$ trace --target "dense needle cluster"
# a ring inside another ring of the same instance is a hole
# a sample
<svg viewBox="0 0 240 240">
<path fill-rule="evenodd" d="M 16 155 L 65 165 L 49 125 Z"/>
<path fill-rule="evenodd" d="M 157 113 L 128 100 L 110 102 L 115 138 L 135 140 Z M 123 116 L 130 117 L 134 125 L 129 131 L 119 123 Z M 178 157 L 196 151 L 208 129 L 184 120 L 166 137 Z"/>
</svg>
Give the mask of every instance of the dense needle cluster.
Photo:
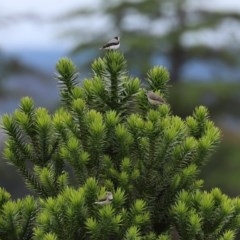
<svg viewBox="0 0 240 240">
<path fill-rule="evenodd" d="M 183 119 L 173 114 L 167 100 L 167 84 L 169 80 L 168 71 L 163 67 L 156 66 L 149 71 L 146 78 L 147 85 L 143 86 L 140 80 L 128 74 L 124 56 L 116 51 L 107 51 L 105 56 L 94 61 L 92 65 L 92 77 L 80 83 L 74 64 L 65 57 L 57 63 L 57 75 L 62 105 L 51 115 L 46 108 L 36 108 L 32 99 L 28 97 L 22 99 L 20 106 L 12 115 L 3 115 L 2 124 L 8 137 L 4 152 L 6 159 L 17 168 L 34 195 L 14 201 L 4 189 L 0 189 L 0 239 L 69 240 L 77 239 L 126 240 L 135 239 L 152 240 L 182 239 L 187 240 L 200 239 L 229 240 L 235 238 L 240 225 L 240 203 L 238 198 L 230 199 L 217 188 L 208 193 L 202 190 L 203 181 L 199 177 L 200 169 L 207 161 L 220 138 L 220 131 L 209 118 L 208 110 L 203 105 L 196 108 L 192 116 Z"/>
</svg>

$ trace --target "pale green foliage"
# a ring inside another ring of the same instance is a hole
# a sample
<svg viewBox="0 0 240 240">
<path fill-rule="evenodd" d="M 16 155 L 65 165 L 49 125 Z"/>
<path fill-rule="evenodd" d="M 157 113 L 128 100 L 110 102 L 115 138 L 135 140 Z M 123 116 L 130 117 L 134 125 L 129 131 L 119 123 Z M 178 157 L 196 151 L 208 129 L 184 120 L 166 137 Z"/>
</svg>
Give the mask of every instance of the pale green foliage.
<svg viewBox="0 0 240 240">
<path fill-rule="evenodd" d="M 178 231 L 180 237 L 187 240 L 196 239 L 235 239 L 234 237 L 236 232 L 239 228 L 240 220 L 239 216 L 240 212 L 240 203 L 239 199 L 229 199 L 226 195 L 222 194 L 220 190 L 216 188 L 211 191 L 210 193 L 202 192 L 198 190 L 193 192 L 181 191 L 178 196 L 176 202 L 171 209 L 171 214 L 176 227 Z M 229 226 L 231 226 L 231 230 L 229 230 Z"/>
<path fill-rule="evenodd" d="M 54 128 L 52 118 L 45 108 L 34 108 L 34 104 L 32 98 L 26 97 L 22 99 L 19 109 L 15 111 L 13 115 L 9 115 L 5 114 L 2 119 L 3 127 L 9 136 L 4 153 L 5 157 L 18 168 L 19 172 L 24 176 L 27 185 L 42 196 L 46 197 L 51 195 L 55 195 L 65 187 L 67 183 L 67 179 L 66 175 L 63 171 L 63 161 L 60 159 L 58 149 L 60 140 L 58 134 Z M 34 167 L 30 166 L 34 163 Z"/>
<path fill-rule="evenodd" d="M 192 116 L 185 119 L 173 115 L 168 104 L 153 106 L 148 102 L 145 91 L 139 79 L 130 77 L 127 72 L 125 59 L 122 54 L 116 51 L 109 51 L 104 58 L 99 58 L 92 63 L 93 77 L 84 80 L 82 86 L 78 85 L 76 67 L 68 58 L 61 59 L 57 64 L 60 93 L 63 106 L 51 115 L 45 108 L 35 108 L 32 99 L 26 97 L 21 101 L 20 108 L 11 115 L 3 115 L 3 127 L 9 136 L 4 153 L 9 162 L 16 166 L 25 179 L 28 186 L 41 197 L 35 197 L 38 208 L 37 215 L 29 225 L 33 234 L 27 239 L 58 239 L 62 240 L 83 239 L 136 239 L 163 240 L 170 239 L 175 235 L 184 239 L 193 239 L 197 236 L 201 239 L 211 239 L 212 236 L 230 240 L 235 234 L 239 225 L 238 201 L 229 199 L 215 190 L 209 194 L 201 191 L 203 181 L 198 179 L 199 171 L 220 139 L 220 132 L 209 119 L 208 110 L 202 106 L 196 108 Z M 156 91 L 165 99 L 169 75 L 164 67 L 154 67 L 147 75 L 147 89 Z M 107 190 L 113 192 L 113 201 L 105 206 L 94 203 L 105 196 Z M 13 217 L 13 227 L 6 230 L 6 234 L 12 234 L 17 230 L 14 226 L 23 224 L 17 216 Z M 2 192 L 3 206 L 8 203 L 8 196 Z M 13 216 L 18 210 L 18 203 L 13 203 Z M 210 219 L 213 226 L 209 229 L 210 225 L 204 222 Z M 215 203 L 217 198 L 221 200 Z"/>
<path fill-rule="evenodd" d="M 8 200 L 9 198 L 8 194 L 3 190 L 1 188 L 1 199 L 4 195 L 8 198 L 1 204 L 0 209 L 1 213 L 0 218 L 0 240 L 21 239 L 31 239 L 33 232 L 33 227 L 35 222 L 35 218 L 37 213 L 37 209 L 38 205 L 34 198 L 29 196 L 21 200 L 14 201 Z"/>
</svg>

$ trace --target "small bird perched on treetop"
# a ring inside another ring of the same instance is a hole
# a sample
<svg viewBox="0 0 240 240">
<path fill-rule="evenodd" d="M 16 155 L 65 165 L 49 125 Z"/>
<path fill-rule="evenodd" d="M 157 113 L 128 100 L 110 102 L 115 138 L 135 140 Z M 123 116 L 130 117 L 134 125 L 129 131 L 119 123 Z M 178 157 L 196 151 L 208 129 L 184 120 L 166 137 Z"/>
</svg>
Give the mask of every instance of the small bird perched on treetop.
<svg viewBox="0 0 240 240">
<path fill-rule="evenodd" d="M 106 194 L 105 198 L 101 199 L 99 199 L 99 200 L 94 203 L 96 204 L 103 205 L 110 204 L 111 203 L 113 199 L 113 195 L 112 192 L 106 192 Z"/>
<path fill-rule="evenodd" d="M 100 51 L 101 49 L 110 50 L 115 50 L 119 48 L 120 46 L 120 38 L 121 37 L 117 36 L 115 37 L 109 41 L 102 47 L 101 46 Z"/>
<path fill-rule="evenodd" d="M 165 100 L 160 97 L 160 96 L 156 94 L 152 91 L 147 91 L 146 93 L 149 103 L 151 103 L 153 105 L 159 105 L 165 103 Z"/>
</svg>

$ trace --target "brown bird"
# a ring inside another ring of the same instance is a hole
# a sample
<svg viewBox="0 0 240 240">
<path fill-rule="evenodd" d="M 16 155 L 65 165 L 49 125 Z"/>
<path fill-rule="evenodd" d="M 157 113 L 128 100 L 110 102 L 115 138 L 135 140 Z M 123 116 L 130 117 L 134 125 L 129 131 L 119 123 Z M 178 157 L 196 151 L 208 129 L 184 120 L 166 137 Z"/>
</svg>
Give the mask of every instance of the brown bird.
<svg viewBox="0 0 240 240">
<path fill-rule="evenodd" d="M 165 101 L 165 100 L 160 97 L 160 96 L 156 94 L 152 91 L 147 91 L 146 93 L 149 103 L 151 103 L 153 105 L 160 105 L 166 102 Z"/>
</svg>

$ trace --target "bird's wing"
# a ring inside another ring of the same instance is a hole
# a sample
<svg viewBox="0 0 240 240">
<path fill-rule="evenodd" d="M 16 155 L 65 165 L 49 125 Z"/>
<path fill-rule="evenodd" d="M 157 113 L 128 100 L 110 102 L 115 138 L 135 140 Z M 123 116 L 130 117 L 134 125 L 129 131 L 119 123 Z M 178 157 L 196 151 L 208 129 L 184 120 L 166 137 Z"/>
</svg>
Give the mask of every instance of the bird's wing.
<svg viewBox="0 0 240 240">
<path fill-rule="evenodd" d="M 113 200 L 113 195 L 112 194 L 108 196 L 108 200 L 111 201 Z"/>
<path fill-rule="evenodd" d="M 102 197 L 97 200 L 98 202 L 102 202 L 107 200 L 107 199 L 106 195 L 105 197 Z"/>
<path fill-rule="evenodd" d="M 107 203 L 106 199 L 105 201 L 97 201 L 93 203 L 100 205 L 103 205 Z"/>
<path fill-rule="evenodd" d="M 158 101 L 163 99 L 159 96 L 153 93 L 150 93 L 149 96 L 152 100 L 158 100 Z"/>
<path fill-rule="evenodd" d="M 119 43 L 119 41 L 118 40 L 114 38 L 115 39 L 112 39 L 106 43 L 103 47 L 104 48 L 114 45 L 118 45 Z"/>
<path fill-rule="evenodd" d="M 105 44 L 118 44 L 119 42 L 119 40 L 115 38 L 112 39 Z"/>
</svg>

